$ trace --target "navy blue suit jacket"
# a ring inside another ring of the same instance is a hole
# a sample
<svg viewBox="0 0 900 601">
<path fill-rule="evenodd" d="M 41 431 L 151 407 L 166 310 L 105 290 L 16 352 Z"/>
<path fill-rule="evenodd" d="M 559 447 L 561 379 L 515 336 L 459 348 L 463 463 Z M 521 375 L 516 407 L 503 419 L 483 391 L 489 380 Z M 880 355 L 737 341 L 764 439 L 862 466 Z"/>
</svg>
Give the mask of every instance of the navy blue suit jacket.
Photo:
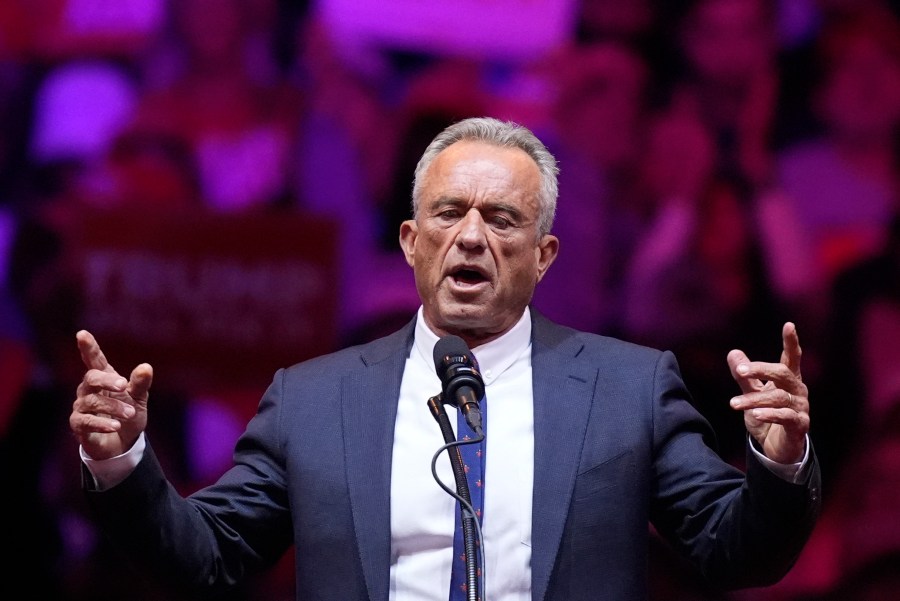
<svg viewBox="0 0 900 601">
<path fill-rule="evenodd" d="M 801 485 L 786 483 L 750 457 L 746 474 L 723 462 L 711 447 L 711 428 L 692 406 L 674 357 L 668 353 L 555 325 L 533 310 L 534 472 L 532 532 L 532 598 L 536 600 L 640 600 L 647 596 L 648 522 L 714 582 L 728 588 L 775 582 L 790 568 L 811 530 L 819 509 L 819 476 L 814 455 L 808 480 Z M 297 600 L 387 600 L 390 559 L 390 482 L 393 432 L 403 368 L 413 340 L 413 322 L 393 335 L 279 370 L 235 449 L 235 465 L 215 484 L 183 500 L 167 482 L 150 446 L 135 472 L 109 491 L 86 493 L 97 517 L 127 555 L 160 576 L 214 591 L 242 579 L 246 573 L 271 564 L 295 544 Z M 423 391 L 423 412 L 427 397 L 437 391 Z"/>
</svg>

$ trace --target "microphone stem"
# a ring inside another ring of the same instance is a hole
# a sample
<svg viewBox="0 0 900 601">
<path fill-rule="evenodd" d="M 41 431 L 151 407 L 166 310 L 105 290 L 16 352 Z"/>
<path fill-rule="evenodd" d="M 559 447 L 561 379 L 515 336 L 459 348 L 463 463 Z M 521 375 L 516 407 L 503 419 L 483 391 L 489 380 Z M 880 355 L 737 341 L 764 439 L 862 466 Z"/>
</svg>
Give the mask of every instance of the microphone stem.
<svg viewBox="0 0 900 601">
<path fill-rule="evenodd" d="M 468 601 L 478 601 L 479 597 L 478 583 L 478 569 L 475 521 L 477 517 L 460 505 L 466 568 L 467 596 Z M 471 505 L 471 498 L 463 461 L 458 446 L 448 447 L 448 451 L 456 485 L 457 494 Z M 428 399 L 427 404 L 437 422 L 447 445 L 457 441 L 442 399 L 442 395 L 438 395 Z"/>
</svg>

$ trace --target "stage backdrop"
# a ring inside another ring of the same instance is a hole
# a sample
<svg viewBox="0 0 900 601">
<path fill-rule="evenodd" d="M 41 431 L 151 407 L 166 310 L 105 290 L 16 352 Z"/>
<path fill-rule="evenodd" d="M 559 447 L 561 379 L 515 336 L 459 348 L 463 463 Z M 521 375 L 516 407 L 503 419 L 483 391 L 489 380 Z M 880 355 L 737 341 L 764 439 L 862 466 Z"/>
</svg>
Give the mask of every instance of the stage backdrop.
<svg viewBox="0 0 900 601">
<path fill-rule="evenodd" d="M 115 367 L 126 372 L 139 362 L 151 362 L 160 381 L 194 390 L 268 386 L 275 369 L 334 349 L 337 340 L 338 270 L 338 227 L 333 221 L 294 213 L 267 215 L 226 215 L 205 213 L 151 214 L 106 211 L 83 215 L 73 233 L 74 264 L 81 298 L 81 326 L 93 332 Z"/>
</svg>

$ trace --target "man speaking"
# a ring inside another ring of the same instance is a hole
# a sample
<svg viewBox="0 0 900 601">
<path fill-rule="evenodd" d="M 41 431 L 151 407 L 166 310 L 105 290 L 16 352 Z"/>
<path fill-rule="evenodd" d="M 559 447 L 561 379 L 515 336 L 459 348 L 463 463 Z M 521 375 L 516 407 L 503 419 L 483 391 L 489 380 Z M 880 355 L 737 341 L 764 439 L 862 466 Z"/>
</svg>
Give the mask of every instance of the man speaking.
<svg viewBox="0 0 900 601">
<path fill-rule="evenodd" d="M 808 391 L 801 378 L 799 339 L 793 323 L 783 325 L 780 363 L 757 362 L 735 349 L 725 359 L 740 392 L 729 403 L 743 414 L 748 433 L 746 474 L 725 463 L 707 443 L 713 432 L 692 405 L 673 354 L 555 325 L 529 306 L 535 287 L 555 260 L 560 243 L 551 232 L 557 197 L 557 163 L 541 142 L 524 127 L 484 117 L 459 121 L 435 137 L 414 172 L 413 218 L 400 225 L 400 244 L 413 273 L 422 305 L 406 326 L 390 336 L 278 370 L 234 451 L 234 465 L 215 483 L 183 499 L 166 480 L 146 433 L 153 368 L 143 363 L 127 374 L 114 369 L 89 331 L 78 332 L 77 342 L 86 370 L 69 420 L 83 459 L 85 491 L 98 521 L 127 559 L 156 578 L 194 593 L 219 594 L 275 562 L 294 544 L 297 600 L 465 600 L 466 584 L 457 585 L 454 544 L 458 503 L 432 477 L 432 458 L 444 442 L 425 403 L 442 390 L 432 351 L 447 335 L 462 338 L 483 381 L 484 445 L 474 460 L 483 472 L 468 484 L 479 501 L 478 519 L 483 553 L 480 598 L 491 601 L 642 600 L 648 596 L 648 523 L 716 585 L 727 588 L 773 584 L 793 565 L 819 513 L 819 469 L 809 442 Z M 440 458 L 434 473 L 444 482 L 452 480 L 450 462 Z"/>
</svg>

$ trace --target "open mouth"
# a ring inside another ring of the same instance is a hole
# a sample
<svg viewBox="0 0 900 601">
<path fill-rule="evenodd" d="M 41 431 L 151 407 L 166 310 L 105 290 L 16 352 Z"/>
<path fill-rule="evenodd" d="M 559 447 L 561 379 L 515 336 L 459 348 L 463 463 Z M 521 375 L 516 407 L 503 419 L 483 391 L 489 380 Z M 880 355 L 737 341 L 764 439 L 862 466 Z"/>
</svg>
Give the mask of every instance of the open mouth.
<svg viewBox="0 0 900 601">
<path fill-rule="evenodd" d="M 452 273 L 451 276 L 455 283 L 463 285 L 476 285 L 488 281 L 487 277 L 479 271 L 472 269 L 461 269 Z"/>
</svg>

